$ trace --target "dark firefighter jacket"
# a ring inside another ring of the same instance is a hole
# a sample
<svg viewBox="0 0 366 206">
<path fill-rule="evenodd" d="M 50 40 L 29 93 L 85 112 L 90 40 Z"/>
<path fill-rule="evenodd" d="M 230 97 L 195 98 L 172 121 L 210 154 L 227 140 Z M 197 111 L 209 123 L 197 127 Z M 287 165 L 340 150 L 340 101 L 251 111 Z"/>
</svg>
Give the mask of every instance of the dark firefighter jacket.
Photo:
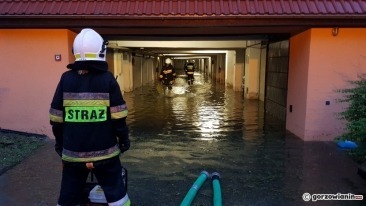
<svg viewBox="0 0 366 206">
<path fill-rule="evenodd" d="M 185 72 L 188 74 L 194 74 L 195 68 L 195 64 L 193 63 L 188 63 L 185 68 Z"/>
<path fill-rule="evenodd" d="M 176 76 L 175 70 L 173 65 L 169 64 L 170 65 L 164 65 L 160 73 L 160 80 L 161 80 L 167 83 L 174 80 Z"/>
<path fill-rule="evenodd" d="M 125 121 L 127 116 L 127 109 L 118 84 L 113 75 L 109 72 L 107 63 L 103 61 L 79 61 L 67 66 L 70 70 L 62 74 L 60 81 L 57 87 L 51 105 L 50 112 L 50 121 L 56 140 L 55 149 L 61 155 L 64 161 L 77 162 L 91 162 L 110 158 L 119 155 L 120 151 L 117 138 L 121 141 L 128 138 L 128 128 Z M 78 74 L 79 70 L 87 70 L 86 74 Z"/>
</svg>

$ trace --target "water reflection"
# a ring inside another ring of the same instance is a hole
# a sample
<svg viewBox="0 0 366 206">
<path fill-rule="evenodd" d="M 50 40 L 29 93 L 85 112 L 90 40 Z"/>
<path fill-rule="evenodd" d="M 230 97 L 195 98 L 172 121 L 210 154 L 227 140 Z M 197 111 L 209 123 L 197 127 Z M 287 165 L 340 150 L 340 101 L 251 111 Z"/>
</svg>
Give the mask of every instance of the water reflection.
<svg viewBox="0 0 366 206">
<path fill-rule="evenodd" d="M 222 176 L 222 189 L 224 205 L 297 205 L 308 204 L 301 199 L 304 192 L 315 193 L 323 193 L 352 192 L 356 194 L 366 191 L 366 185 L 353 173 L 348 171 L 356 166 L 346 158 L 330 143 L 312 142 L 306 143 L 291 134 L 286 133 L 284 123 L 264 115 L 263 103 L 256 101 L 244 101 L 240 92 L 235 92 L 220 84 L 196 76 L 195 85 L 188 86 L 183 78 L 178 78 L 173 89 L 174 95 L 168 97 L 158 92 L 155 84 L 148 85 L 138 89 L 132 93 L 124 93 L 129 110 L 128 123 L 131 131 L 132 147 L 123 157 L 123 163 L 129 170 L 129 194 L 135 205 L 179 205 L 191 185 L 203 169 L 209 172 L 219 172 Z M 206 182 L 195 200 L 194 205 L 212 205 L 212 191 L 210 182 Z M 357 205 L 361 202 L 334 202 L 330 205 Z"/>
</svg>

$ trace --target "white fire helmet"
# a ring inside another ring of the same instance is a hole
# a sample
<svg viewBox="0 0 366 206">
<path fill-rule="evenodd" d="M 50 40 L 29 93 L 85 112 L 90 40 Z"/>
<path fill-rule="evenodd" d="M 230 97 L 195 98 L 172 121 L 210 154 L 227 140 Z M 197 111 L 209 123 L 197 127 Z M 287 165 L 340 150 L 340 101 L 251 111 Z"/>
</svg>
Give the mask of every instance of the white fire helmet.
<svg viewBox="0 0 366 206">
<path fill-rule="evenodd" d="M 165 61 L 166 64 L 171 64 L 172 62 L 170 58 L 167 58 Z"/>
<path fill-rule="evenodd" d="M 75 61 L 83 61 L 90 60 L 105 61 L 106 55 L 106 50 L 108 42 L 103 40 L 103 39 L 97 32 L 92 29 L 86 28 L 81 31 L 75 38 L 73 45 L 73 53 L 75 57 Z"/>
</svg>

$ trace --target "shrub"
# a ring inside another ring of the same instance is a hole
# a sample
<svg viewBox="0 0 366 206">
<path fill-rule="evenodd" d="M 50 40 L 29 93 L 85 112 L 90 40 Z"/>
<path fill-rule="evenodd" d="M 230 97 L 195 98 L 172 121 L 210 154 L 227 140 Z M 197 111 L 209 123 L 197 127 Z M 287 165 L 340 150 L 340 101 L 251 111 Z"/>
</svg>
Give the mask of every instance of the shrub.
<svg viewBox="0 0 366 206">
<path fill-rule="evenodd" d="M 340 119 L 346 120 L 346 132 L 347 133 L 343 134 L 343 138 L 359 142 L 366 142 L 366 74 L 359 74 L 357 80 L 352 81 L 348 81 L 352 87 L 338 90 L 338 92 L 343 94 L 343 99 L 339 99 L 338 102 L 348 103 L 348 107 L 343 111 L 338 114 Z"/>
</svg>

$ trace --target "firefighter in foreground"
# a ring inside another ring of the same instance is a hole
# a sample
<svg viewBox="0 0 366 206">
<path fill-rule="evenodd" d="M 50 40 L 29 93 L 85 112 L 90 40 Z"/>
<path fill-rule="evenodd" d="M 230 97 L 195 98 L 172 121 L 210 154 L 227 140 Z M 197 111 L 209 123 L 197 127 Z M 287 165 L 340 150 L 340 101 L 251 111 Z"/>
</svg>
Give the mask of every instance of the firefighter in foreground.
<svg viewBox="0 0 366 206">
<path fill-rule="evenodd" d="M 67 65 L 68 71 L 63 73 L 55 92 L 50 109 L 50 120 L 56 141 L 55 150 L 61 156 L 63 164 L 61 187 L 58 204 L 64 206 L 81 204 L 84 185 L 91 170 L 92 170 L 103 190 L 109 205 L 114 206 L 130 206 L 130 201 L 124 186 L 122 175 L 122 170 L 119 155 L 129 149 L 130 145 L 128 126 L 126 124 L 127 108 L 119 86 L 112 74 L 108 70 L 108 65 L 105 60 L 107 43 L 98 33 L 91 29 L 84 29 L 74 38 L 73 51 L 76 59 L 74 63 Z"/>
<path fill-rule="evenodd" d="M 176 74 L 174 66 L 172 64 L 172 60 L 169 58 L 168 57 L 165 61 L 165 65 L 163 66 L 161 71 L 160 74 L 160 80 L 164 86 L 165 85 L 170 90 L 172 90 L 172 86 L 176 77 Z"/>
</svg>

